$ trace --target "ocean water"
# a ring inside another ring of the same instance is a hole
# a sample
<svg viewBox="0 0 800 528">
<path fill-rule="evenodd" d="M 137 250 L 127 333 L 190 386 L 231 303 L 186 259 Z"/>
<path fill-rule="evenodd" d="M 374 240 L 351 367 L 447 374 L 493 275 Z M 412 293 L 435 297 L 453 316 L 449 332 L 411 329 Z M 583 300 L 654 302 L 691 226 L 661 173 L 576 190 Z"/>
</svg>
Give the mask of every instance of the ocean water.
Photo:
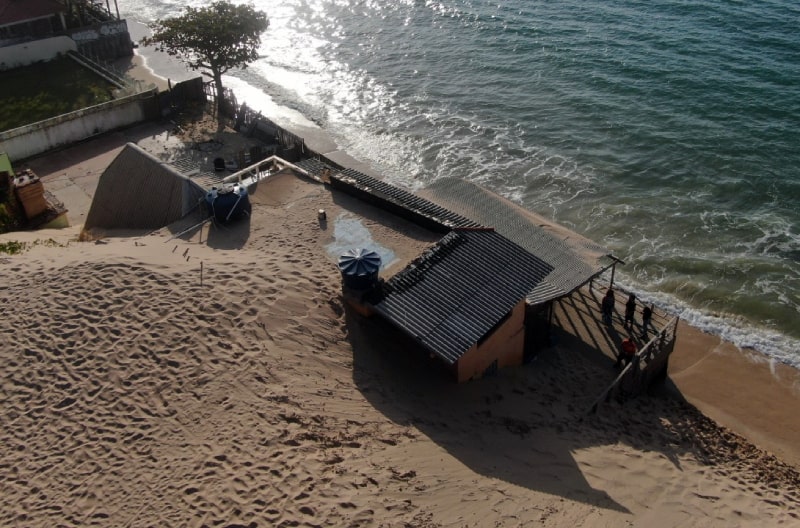
<svg viewBox="0 0 800 528">
<path fill-rule="evenodd" d="M 373 166 L 386 180 L 415 189 L 446 175 L 475 181 L 608 247 L 627 264 L 618 271 L 618 280 L 701 328 L 776 359 L 800 367 L 800 30 L 800 3 L 788 0 L 743 1 L 611 0 L 605 2 L 510 0 L 489 2 L 484 0 L 253 0 L 254 6 L 267 12 L 272 24 L 263 39 L 261 58 L 245 70 L 233 72 L 224 80 L 248 104 L 284 120 L 310 121 L 327 130 L 344 150 Z M 123 16 L 146 23 L 180 13 L 184 6 L 208 3 L 194 0 L 120 0 Z"/>
</svg>

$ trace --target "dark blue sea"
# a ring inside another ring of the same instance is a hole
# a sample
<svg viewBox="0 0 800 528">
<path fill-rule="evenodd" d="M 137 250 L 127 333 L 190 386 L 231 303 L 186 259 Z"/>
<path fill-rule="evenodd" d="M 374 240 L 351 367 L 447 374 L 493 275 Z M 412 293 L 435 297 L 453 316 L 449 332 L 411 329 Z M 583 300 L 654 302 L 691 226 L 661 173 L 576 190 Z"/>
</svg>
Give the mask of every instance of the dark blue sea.
<svg viewBox="0 0 800 528">
<path fill-rule="evenodd" d="M 246 70 L 229 74 L 225 81 L 246 103 L 278 118 L 322 127 L 351 155 L 370 164 L 384 179 L 416 189 L 440 177 L 456 176 L 477 182 L 608 247 L 626 263 L 617 278 L 645 298 L 659 303 L 700 328 L 799 367 L 800 363 L 800 3 L 784 0 L 747 1 L 499 1 L 255 0 L 255 6 L 268 12 L 272 24 L 263 40 L 262 58 Z M 180 13 L 184 5 L 203 6 L 201 1 L 120 0 L 123 16 L 146 23 Z"/>
</svg>

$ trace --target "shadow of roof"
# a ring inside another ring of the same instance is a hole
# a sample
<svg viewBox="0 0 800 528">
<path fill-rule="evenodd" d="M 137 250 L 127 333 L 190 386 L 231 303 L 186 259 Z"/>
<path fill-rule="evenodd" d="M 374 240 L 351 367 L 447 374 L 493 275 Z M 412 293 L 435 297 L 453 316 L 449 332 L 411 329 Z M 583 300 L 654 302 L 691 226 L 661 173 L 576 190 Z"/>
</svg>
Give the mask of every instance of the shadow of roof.
<svg viewBox="0 0 800 528">
<path fill-rule="evenodd" d="M 630 413 L 613 400 L 600 415 L 587 415 L 591 403 L 619 372 L 614 367 L 617 343 L 626 332 L 618 315 L 611 329 L 605 326 L 600 315 L 598 293 L 583 289 L 555 304 L 549 345 L 539 352 L 532 363 L 522 367 L 503 369 L 495 376 L 458 385 L 448 380 L 441 362 L 432 358 L 409 337 L 379 317 L 365 319 L 353 312 L 347 311 L 347 328 L 354 355 L 353 378 L 358 388 L 372 405 L 396 423 L 412 425 L 476 473 L 527 488 L 612 510 L 629 512 L 604 490 L 595 488 L 586 478 L 575 457 L 577 451 L 623 442 L 642 450 L 660 452 L 676 466 L 680 468 L 680 455 L 694 449 L 693 445 L 663 440 L 677 437 L 674 424 L 685 423 L 686 406 L 680 400 L 668 398 L 646 398 L 624 402 Z"/>
</svg>

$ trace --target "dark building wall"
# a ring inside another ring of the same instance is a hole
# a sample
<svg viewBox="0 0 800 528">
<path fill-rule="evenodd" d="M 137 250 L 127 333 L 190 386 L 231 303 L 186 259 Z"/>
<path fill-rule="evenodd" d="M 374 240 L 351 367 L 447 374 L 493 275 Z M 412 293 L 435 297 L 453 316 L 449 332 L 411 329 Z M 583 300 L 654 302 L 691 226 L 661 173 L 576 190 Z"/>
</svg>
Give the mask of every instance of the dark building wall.
<svg viewBox="0 0 800 528">
<path fill-rule="evenodd" d="M 126 20 L 114 20 L 67 31 L 66 34 L 76 42 L 79 52 L 89 58 L 103 60 L 112 60 L 122 57 L 133 55 L 133 44 L 131 40 Z"/>
</svg>

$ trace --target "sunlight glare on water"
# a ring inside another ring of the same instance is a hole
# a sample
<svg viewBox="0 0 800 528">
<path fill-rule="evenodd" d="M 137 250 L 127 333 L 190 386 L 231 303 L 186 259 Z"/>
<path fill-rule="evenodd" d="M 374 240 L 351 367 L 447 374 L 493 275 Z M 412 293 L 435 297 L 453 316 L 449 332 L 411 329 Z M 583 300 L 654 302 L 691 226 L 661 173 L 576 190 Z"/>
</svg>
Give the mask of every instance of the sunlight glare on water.
<svg viewBox="0 0 800 528">
<path fill-rule="evenodd" d="M 787 1 L 755 3 L 712 1 L 697 3 L 611 1 L 603 3 L 457 0 L 384 2 L 356 0 L 257 0 L 254 5 L 268 12 L 272 24 L 263 39 L 261 58 L 247 70 L 230 72 L 230 84 L 248 104 L 282 120 L 313 122 L 329 132 L 341 148 L 372 166 L 389 181 L 415 189 L 441 177 L 461 177 L 483 185 L 602 244 L 627 263 L 617 277 L 645 299 L 656 300 L 702 328 L 800 366 L 800 139 L 800 33 L 796 30 L 797 4 Z M 128 16 L 144 22 L 181 12 L 184 2 L 136 0 L 127 3 Z"/>
</svg>

